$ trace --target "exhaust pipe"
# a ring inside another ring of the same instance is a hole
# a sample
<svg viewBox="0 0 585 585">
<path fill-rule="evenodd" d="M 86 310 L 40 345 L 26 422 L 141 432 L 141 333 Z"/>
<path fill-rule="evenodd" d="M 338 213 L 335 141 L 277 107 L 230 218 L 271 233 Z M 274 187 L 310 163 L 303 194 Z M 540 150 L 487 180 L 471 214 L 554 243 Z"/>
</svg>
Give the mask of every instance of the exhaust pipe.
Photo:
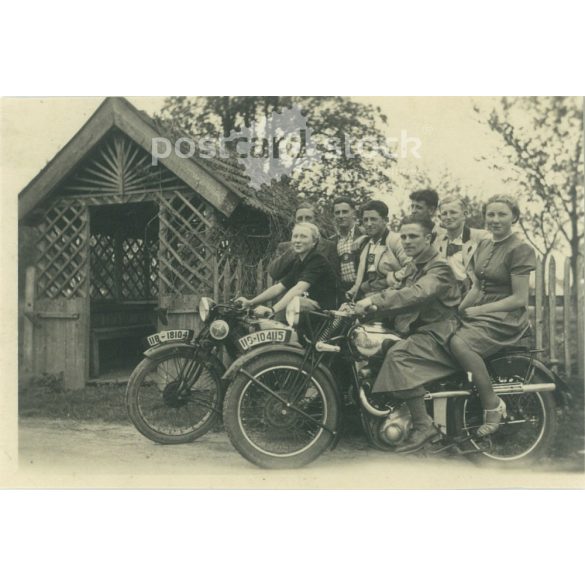
<svg viewBox="0 0 585 585">
<path fill-rule="evenodd" d="M 368 402 L 363 386 L 359 389 L 359 397 L 361 404 L 366 411 L 371 415 L 375 417 L 384 417 L 390 414 L 391 410 L 390 409 L 386 410 L 379 410 L 374 407 Z"/>
<path fill-rule="evenodd" d="M 557 386 L 553 383 L 526 384 L 518 383 L 505 383 L 503 384 L 494 384 L 493 388 L 496 394 L 514 394 L 544 392 L 553 392 Z M 472 396 L 471 390 L 455 390 L 432 393 L 425 394 L 425 400 L 432 400 Z M 390 414 L 391 410 L 381 410 L 377 409 L 368 402 L 363 386 L 359 389 L 359 397 L 362 407 L 371 415 L 375 417 L 384 417 Z"/>
<path fill-rule="evenodd" d="M 519 383 L 512 383 L 494 384 L 493 389 L 496 394 L 518 394 L 525 393 L 548 392 L 555 391 L 556 387 L 557 386 L 553 383 L 525 384 Z M 432 393 L 428 393 L 424 398 L 429 400 L 470 396 L 473 393 L 469 390 L 454 390 Z"/>
</svg>

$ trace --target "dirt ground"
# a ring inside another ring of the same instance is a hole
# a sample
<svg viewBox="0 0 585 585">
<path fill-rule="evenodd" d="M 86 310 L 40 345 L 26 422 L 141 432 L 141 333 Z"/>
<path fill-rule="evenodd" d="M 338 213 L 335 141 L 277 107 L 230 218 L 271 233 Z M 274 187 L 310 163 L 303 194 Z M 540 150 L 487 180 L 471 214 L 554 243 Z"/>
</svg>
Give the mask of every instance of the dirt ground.
<svg viewBox="0 0 585 585">
<path fill-rule="evenodd" d="M 585 485 L 583 474 L 563 468 L 542 467 L 520 470 L 507 470 L 484 468 L 462 457 L 417 455 L 405 456 L 382 452 L 370 448 L 362 436 L 343 437 L 337 448 L 324 454 L 312 464 L 300 470 L 272 471 L 258 469 L 242 458 L 232 447 L 224 432 L 212 432 L 192 444 L 169 446 L 157 445 L 144 438 L 131 425 L 33 418 L 22 418 L 19 427 L 19 475 L 26 484 L 42 486 L 133 487 L 195 487 L 216 488 L 247 487 L 286 488 L 398 488 L 533 487 L 570 487 Z"/>
</svg>

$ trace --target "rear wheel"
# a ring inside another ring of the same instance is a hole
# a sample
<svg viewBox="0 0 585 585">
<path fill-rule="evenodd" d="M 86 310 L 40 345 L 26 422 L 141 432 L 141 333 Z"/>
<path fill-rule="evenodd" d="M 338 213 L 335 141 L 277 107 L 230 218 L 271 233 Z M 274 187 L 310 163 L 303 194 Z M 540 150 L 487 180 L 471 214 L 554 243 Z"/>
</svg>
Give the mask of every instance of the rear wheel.
<svg viewBox="0 0 585 585">
<path fill-rule="evenodd" d="M 339 406 L 335 390 L 328 376 L 318 369 L 311 374 L 305 370 L 301 370 L 302 359 L 296 355 L 283 352 L 257 358 L 242 367 L 256 380 L 271 390 L 270 392 L 240 372 L 228 388 L 224 403 L 223 416 L 225 429 L 236 450 L 249 461 L 263 468 L 296 468 L 310 463 L 333 444 L 338 426 Z"/>
<path fill-rule="evenodd" d="M 483 409 L 477 396 L 459 399 L 455 407 L 455 430 L 458 435 L 468 435 L 473 446 L 479 450 L 479 454 L 473 455 L 480 464 L 490 462 L 513 466 L 519 466 L 539 459 L 547 454 L 551 447 L 556 433 L 557 421 L 555 399 L 551 392 L 538 392 L 534 393 L 519 393 L 497 394 L 506 403 L 507 413 L 497 432 L 481 439 L 474 438 L 476 429 L 483 423 Z M 530 383 L 542 383 L 551 381 L 536 372 Z"/>
<path fill-rule="evenodd" d="M 129 416 L 136 427 L 143 435 L 153 441 L 164 444 L 177 444 L 190 442 L 204 435 L 213 427 L 221 413 L 222 387 L 221 378 L 224 366 L 214 356 L 206 355 L 204 359 L 195 360 L 195 349 L 185 347 L 171 350 L 165 354 L 154 359 L 146 358 L 139 364 L 132 374 L 127 387 L 126 400 Z"/>
</svg>

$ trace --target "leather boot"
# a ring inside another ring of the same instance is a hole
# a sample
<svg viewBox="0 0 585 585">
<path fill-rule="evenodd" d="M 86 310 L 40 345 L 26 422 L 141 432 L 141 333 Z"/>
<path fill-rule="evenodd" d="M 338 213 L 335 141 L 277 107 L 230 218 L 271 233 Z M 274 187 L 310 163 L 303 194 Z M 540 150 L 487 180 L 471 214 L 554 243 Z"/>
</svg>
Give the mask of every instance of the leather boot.
<svg viewBox="0 0 585 585">
<path fill-rule="evenodd" d="M 418 451 L 423 448 L 425 444 L 440 436 L 440 431 L 431 423 L 424 427 L 414 428 L 407 440 L 402 445 L 398 446 L 395 450 L 396 453 L 413 453 Z"/>
<path fill-rule="evenodd" d="M 439 431 L 434 425 L 432 419 L 427 412 L 423 396 L 418 396 L 406 400 L 407 405 L 411 413 L 413 425 L 413 429 L 410 435 L 406 441 L 394 450 L 398 453 L 412 453 L 422 449 L 425 444 L 440 435 Z"/>
</svg>

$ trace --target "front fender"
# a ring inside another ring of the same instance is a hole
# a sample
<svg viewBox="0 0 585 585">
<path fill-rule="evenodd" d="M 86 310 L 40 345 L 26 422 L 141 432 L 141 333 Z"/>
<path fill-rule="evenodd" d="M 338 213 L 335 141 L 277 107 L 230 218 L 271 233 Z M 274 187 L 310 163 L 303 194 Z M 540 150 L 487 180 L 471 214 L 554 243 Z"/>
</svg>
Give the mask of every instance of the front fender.
<svg viewBox="0 0 585 585">
<path fill-rule="evenodd" d="M 197 348 L 190 344 L 182 342 L 175 343 L 170 343 L 162 344 L 158 346 L 150 348 L 143 352 L 143 354 L 146 358 L 155 359 L 162 355 L 165 355 L 174 351 L 182 349 L 189 349 L 193 351 L 193 352 L 197 351 Z"/>
<path fill-rule="evenodd" d="M 300 356 L 304 356 L 305 350 L 299 345 L 271 344 L 262 346 L 247 352 L 242 355 L 233 362 L 226 371 L 223 376 L 223 380 L 229 383 L 236 375 L 242 365 L 248 362 L 266 354 L 286 351 Z M 329 375 L 331 375 L 325 367 L 319 367 Z"/>
</svg>

